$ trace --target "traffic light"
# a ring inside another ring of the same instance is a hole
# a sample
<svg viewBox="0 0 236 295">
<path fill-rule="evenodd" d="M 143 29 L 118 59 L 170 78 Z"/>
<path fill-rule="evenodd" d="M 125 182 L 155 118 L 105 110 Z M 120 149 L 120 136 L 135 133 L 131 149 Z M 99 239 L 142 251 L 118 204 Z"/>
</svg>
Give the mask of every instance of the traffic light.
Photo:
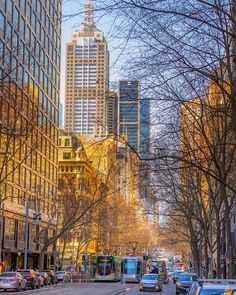
<svg viewBox="0 0 236 295">
<path fill-rule="evenodd" d="M 37 225 L 41 224 L 41 213 L 34 213 L 33 216 L 34 224 L 38 224 Z"/>
</svg>

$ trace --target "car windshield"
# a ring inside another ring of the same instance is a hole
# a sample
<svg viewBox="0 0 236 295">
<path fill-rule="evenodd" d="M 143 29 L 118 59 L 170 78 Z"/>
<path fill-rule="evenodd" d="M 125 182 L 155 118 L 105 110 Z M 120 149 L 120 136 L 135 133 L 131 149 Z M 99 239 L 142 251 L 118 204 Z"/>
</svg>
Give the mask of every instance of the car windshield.
<svg viewBox="0 0 236 295">
<path fill-rule="evenodd" d="M 180 271 L 178 272 L 173 273 L 177 276 L 178 276 L 183 272 Z"/>
<path fill-rule="evenodd" d="M 230 295 L 235 294 L 236 290 L 236 289 L 222 289 L 224 288 L 220 289 L 216 289 L 213 288 L 209 289 L 202 289 L 200 293 L 200 295 Z"/>
<path fill-rule="evenodd" d="M 16 275 L 16 273 L 6 272 L 1 274 L 0 273 L 0 277 L 15 277 Z"/>
<path fill-rule="evenodd" d="M 153 274 L 145 274 L 143 277 L 144 280 L 157 280 L 158 278 L 158 276 Z"/>
<path fill-rule="evenodd" d="M 179 281 L 192 281 L 190 280 L 195 281 L 196 281 L 197 278 L 195 278 L 197 277 L 191 274 L 180 274 L 179 277 Z"/>
</svg>

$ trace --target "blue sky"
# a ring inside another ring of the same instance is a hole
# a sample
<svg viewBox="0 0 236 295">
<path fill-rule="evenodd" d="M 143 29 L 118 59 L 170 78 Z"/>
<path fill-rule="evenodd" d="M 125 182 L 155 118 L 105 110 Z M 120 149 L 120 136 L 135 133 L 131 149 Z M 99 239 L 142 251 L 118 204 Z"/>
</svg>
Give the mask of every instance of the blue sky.
<svg viewBox="0 0 236 295">
<path fill-rule="evenodd" d="M 65 53 L 66 43 L 70 41 L 73 31 L 78 28 L 83 19 L 83 13 L 85 0 L 63 0 L 63 11 L 62 34 L 62 49 L 61 72 L 61 101 L 64 102 L 65 78 Z M 105 37 L 108 42 L 110 54 L 110 81 L 115 82 L 122 78 L 120 70 L 121 65 L 124 60 L 123 56 L 126 54 L 123 51 L 123 42 L 121 38 L 114 37 L 114 32 L 113 28 L 114 24 L 114 18 L 110 15 L 104 15 L 100 12 L 99 14 L 95 12 L 95 18 L 98 28 L 105 33 Z M 67 17 L 65 16 L 76 14 L 75 16 L 71 17 Z M 95 7 L 96 9 L 96 0 L 93 1 Z"/>
</svg>

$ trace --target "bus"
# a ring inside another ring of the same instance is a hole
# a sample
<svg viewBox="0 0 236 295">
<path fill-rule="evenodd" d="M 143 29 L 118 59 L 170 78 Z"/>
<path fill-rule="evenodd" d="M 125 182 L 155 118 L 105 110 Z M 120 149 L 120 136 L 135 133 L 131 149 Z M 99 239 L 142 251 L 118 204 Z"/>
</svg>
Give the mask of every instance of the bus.
<svg viewBox="0 0 236 295">
<path fill-rule="evenodd" d="M 120 265 L 119 258 L 115 256 L 109 255 L 100 255 L 96 257 L 95 274 L 95 280 L 98 281 L 119 281 L 120 279 Z"/>
<path fill-rule="evenodd" d="M 146 263 L 147 262 L 143 260 L 143 257 L 139 257 L 127 256 L 125 257 L 121 257 L 121 274 L 122 280 L 125 280 L 125 282 L 135 282 L 139 283 L 141 281 L 142 277 L 146 272 L 147 268 Z"/>
</svg>

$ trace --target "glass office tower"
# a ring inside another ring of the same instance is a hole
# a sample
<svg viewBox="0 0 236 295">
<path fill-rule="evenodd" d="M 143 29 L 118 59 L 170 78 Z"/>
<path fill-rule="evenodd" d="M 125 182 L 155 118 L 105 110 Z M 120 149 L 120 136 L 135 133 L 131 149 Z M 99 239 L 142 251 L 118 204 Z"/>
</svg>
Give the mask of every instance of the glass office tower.
<svg viewBox="0 0 236 295">
<path fill-rule="evenodd" d="M 60 78 L 61 6 L 62 0 L 14 0 L 0 0 L 0 187 L 1 191 L 0 196 L 4 203 L 3 220 L 2 224 L 4 235 L 0 241 L 2 248 L 2 258 L 8 271 L 17 266 L 23 266 L 23 254 L 25 234 L 25 224 L 26 206 L 29 214 L 28 266 L 38 267 L 39 244 L 35 243 L 36 233 L 41 232 L 40 240 L 44 241 L 44 236 L 53 236 L 54 229 L 49 224 L 53 225 L 56 207 L 58 155 L 59 98 Z M 33 222 L 34 213 L 41 213 L 43 223 L 39 226 Z M 53 249 L 49 247 L 48 251 L 52 253 Z"/>
<path fill-rule="evenodd" d="M 139 81 L 132 81 L 124 80 L 119 82 L 119 136 L 125 136 L 130 146 L 138 153 L 140 152 L 140 85 Z"/>
</svg>

